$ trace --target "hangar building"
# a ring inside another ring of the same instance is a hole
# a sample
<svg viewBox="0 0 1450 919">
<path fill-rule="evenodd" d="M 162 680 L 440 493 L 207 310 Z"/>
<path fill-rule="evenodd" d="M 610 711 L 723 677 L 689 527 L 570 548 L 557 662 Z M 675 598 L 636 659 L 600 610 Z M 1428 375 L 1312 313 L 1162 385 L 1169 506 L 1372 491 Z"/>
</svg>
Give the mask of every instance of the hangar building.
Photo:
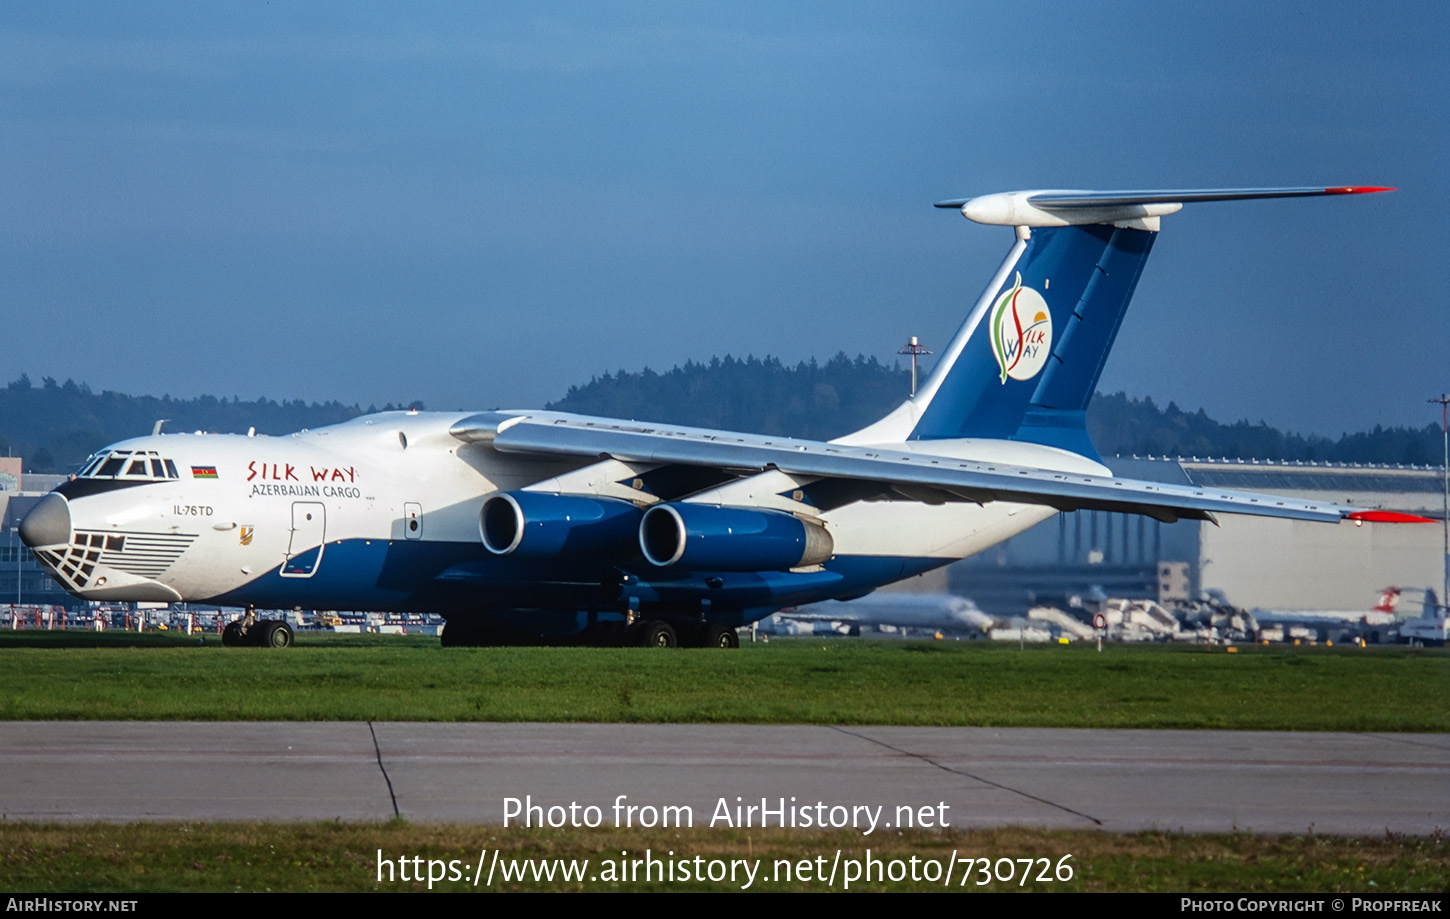
<svg viewBox="0 0 1450 919">
<path fill-rule="evenodd" d="M 1202 590 L 1221 590 L 1236 607 L 1290 610 L 1369 610 L 1384 586 L 1440 590 L 1444 569 L 1442 527 L 1429 524 L 1326 524 L 1221 514 L 1218 524 L 1188 520 L 1167 524 L 1142 516 L 1093 511 L 1061 513 L 1015 538 L 948 569 L 946 587 L 972 599 L 985 611 L 997 615 L 1020 614 L 1037 600 L 1051 601 L 1074 595 L 1165 599 L 1196 598 Z M 1132 457 L 1107 461 L 1115 473 L 1140 479 L 1257 492 L 1412 513 L 1440 520 L 1442 513 L 1442 472 L 1441 467 Z M 1408 592 L 1402 613 L 1420 613 Z"/>
</svg>

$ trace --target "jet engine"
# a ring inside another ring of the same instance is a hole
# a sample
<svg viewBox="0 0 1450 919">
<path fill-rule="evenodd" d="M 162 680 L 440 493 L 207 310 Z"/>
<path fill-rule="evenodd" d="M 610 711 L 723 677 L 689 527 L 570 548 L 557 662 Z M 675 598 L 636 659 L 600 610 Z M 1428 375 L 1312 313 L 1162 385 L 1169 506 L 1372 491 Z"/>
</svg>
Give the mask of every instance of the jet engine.
<svg viewBox="0 0 1450 919">
<path fill-rule="evenodd" d="M 834 553 L 834 541 L 825 527 L 781 511 L 681 503 L 659 504 L 645 513 L 639 528 L 639 543 L 647 560 L 658 566 L 682 565 L 696 569 L 732 571 L 783 570 L 822 563 Z"/>
<path fill-rule="evenodd" d="M 534 558 L 555 558 L 587 556 L 620 559 L 638 557 L 636 534 L 643 512 L 630 502 L 612 498 L 522 491 L 496 493 L 485 500 L 480 513 L 480 532 L 485 547 L 494 554 Z"/>
</svg>

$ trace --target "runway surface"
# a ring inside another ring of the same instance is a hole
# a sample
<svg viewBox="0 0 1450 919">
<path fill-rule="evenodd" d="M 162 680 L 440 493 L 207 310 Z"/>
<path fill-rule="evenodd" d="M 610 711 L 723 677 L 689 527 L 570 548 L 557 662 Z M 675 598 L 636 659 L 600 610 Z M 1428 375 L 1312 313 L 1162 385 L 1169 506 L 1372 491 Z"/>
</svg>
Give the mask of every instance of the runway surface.
<svg viewBox="0 0 1450 919">
<path fill-rule="evenodd" d="M 677 821 L 688 813 L 695 826 L 721 826 L 721 807 L 760 826 L 760 817 L 735 808 L 761 804 L 792 819 L 852 820 L 859 830 L 875 811 L 879 831 L 906 820 L 968 828 L 1007 826 L 1261 833 L 1426 834 L 1450 828 L 1450 735 L 711 725 L 548 724 L 0 722 L 0 817 L 13 821 L 261 820 L 386 820 L 398 813 L 415 822 L 503 823 L 509 797 L 540 806 L 536 822 L 576 803 L 575 822 L 594 804 L 605 826 L 664 819 L 666 805 Z"/>
</svg>

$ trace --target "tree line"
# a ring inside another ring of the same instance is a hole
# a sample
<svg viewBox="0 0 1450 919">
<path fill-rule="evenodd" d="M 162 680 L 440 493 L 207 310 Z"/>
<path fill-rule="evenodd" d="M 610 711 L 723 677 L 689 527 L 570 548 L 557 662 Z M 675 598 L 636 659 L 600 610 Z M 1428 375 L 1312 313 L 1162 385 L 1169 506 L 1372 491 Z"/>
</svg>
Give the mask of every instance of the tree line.
<svg viewBox="0 0 1450 919">
<path fill-rule="evenodd" d="M 773 357 L 719 357 L 658 372 L 650 369 L 608 373 L 572 387 L 549 410 L 824 440 L 850 433 L 883 416 L 909 394 L 910 371 L 899 364 L 884 364 L 875 358 L 840 353 L 823 363 L 813 359 L 792 365 Z M 335 402 L 252 400 L 203 396 L 186 399 L 93 392 L 86 384 L 45 378 L 37 385 L 24 375 L 0 389 L 0 454 L 24 457 L 26 472 L 61 473 L 76 469 L 91 452 L 106 444 L 149 433 L 157 419 L 169 419 L 165 430 L 280 434 L 337 423 L 369 412 L 423 406 L 419 403 L 363 407 Z M 1420 429 L 1393 427 L 1329 437 L 1284 432 L 1261 421 L 1224 423 L 1170 403 L 1165 407 L 1120 393 L 1096 395 L 1086 415 L 1090 434 L 1103 456 L 1139 455 L 1439 465 L 1443 434 L 1433 422 Z"/>
<path fill-rule="evenodd" d="M 94 450 L 116 441 L 149 434 L 157 420 L 166 419 L 164 430 L 244 433 L 251 427 L 264 434 L 283 434 L 345 421 L 364 413 L 395 408 L 392 404 L 383 407 L 350 405 L 335 402 L 276 401 L 260 398 L 250 401 L 206 395 L 193 398 L 135 396 L 109 391 L 95 393 L 86 384 L 67 379 L 63 384 L 47 376 L 37 386 L 24 374 L 0 390 L 0 455 L 23 457 L 25 472 L 60 473 L 75 471 Z"/>
<path fill-rule="evenodd" d="M 813 359 L 791 366 L 775 358 L 716 358 L 707 363 L 690 362 L 663 373 L 618 371 L 570 388 L 564 398 L 548 406 L 553 410 L 826 440 L 854 431 L 882 417 L 909 394 L 911 372 L 898 364 L 886 365 L 873 358 L 839 354 L 822 364 Z M 1338 438 L 1284 432 L 1262 421 L 1225 423 L 1212 419 L 1202 410 L 1188 412 L 1172 402 L 1160 408 L 1151 397 L 1135 398 L 1121 392 L 1095 395 L 1086 414 L 1089 433 L 1102 456 L 1126 455 L 1440 465 L 1443 449 L 1441 428 L 1433 422 L 1420 429 L 1376 426 L 1372 431 L 1343 434 Z"/>
</svg>

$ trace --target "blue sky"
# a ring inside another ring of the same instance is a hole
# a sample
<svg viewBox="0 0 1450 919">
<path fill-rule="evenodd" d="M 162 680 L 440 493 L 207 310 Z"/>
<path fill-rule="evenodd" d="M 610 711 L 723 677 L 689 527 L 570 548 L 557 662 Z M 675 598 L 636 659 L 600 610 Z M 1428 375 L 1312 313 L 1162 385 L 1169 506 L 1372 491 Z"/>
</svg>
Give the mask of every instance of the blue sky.
<svg viewBox="0 0 1450 919">
<path fill-rule="evenodd" d="M 931 201 L 1008 189 L 1384 184 L 1402 191 L 1364 198 L 1199 205 L 1166 220 L 1101 387 L 1331 436 L 1380 423 L 1422 425 L 1438 418 L 1424 400 L 1450 387 L 1441 347 L 1450 332 L 1441 280 L 1448 246 L 1450 7 L 1436 3 L 605 4 L 7 3 L 0 7 L 0 311 L 0 383 L 27 372 L 131 393 L 422 402 L 439 409 L 537 406 L 598 373 L 750 353 L 792 361 L 844 351 L 892 359 L 909 334 L 943 346 L 1012 240 L 1010 230 L 975 226 Z"/>
</svg>

